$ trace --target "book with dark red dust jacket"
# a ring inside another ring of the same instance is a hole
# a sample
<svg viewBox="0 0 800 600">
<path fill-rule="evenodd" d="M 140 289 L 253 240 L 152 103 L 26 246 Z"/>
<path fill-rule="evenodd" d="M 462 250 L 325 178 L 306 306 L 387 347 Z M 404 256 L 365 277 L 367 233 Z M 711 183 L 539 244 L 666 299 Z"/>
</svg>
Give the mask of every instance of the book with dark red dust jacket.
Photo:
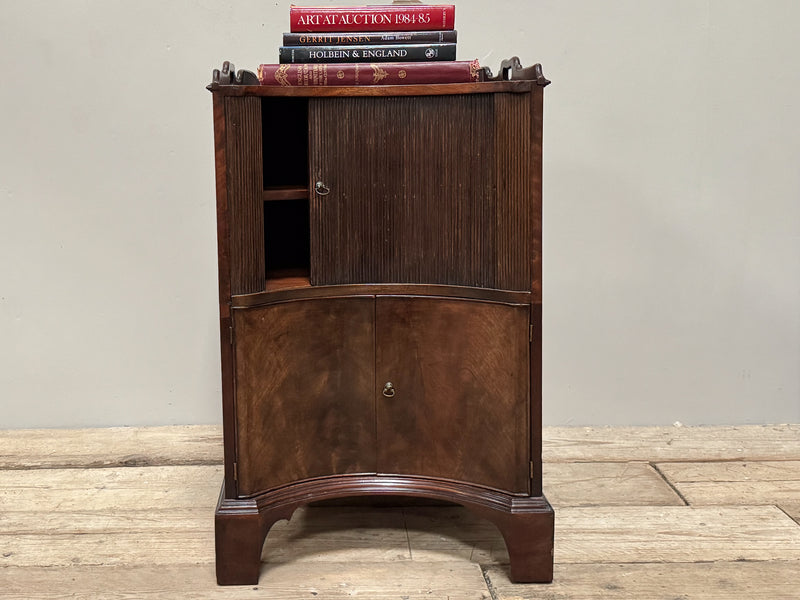
<svg viewBox="0 0 800 600">
<path fill-rule="evenodd" d="M 303 7 L 292 5 L 290 9 L 290 32 L 345 32 L 453 30 L 455 20 L 455 6 L 451 4 L 445 5 L 372 5 L 353 7 Z"/>
<path fill-rule="evenodd" d="M 478 61 L 468 61 L 360 63 L 274 64 L 261 64 L 258 69 L 258 78 L 261 85 L 282 86 L 355 86 L 457 83 L 481 82 L 483 73 Z"/>
</svg>

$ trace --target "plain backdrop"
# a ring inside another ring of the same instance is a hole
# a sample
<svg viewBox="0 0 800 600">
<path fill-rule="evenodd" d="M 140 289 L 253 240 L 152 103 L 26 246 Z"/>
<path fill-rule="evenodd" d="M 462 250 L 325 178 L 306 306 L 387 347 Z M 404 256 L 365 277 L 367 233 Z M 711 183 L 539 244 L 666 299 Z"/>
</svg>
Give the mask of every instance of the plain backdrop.
<svg viewBox="0 0 800 600">
<path fill-rule="evenodd" d="M 525 66 L 540 61 L 553 84 L 546 89 L 544 128 L 544 424 L 730 424 L 800 422 L 800 69 L 797 64 L 800 29 L 800 3 L 795 0 L 551 0 L 492 2 L 457 1 L 458 58 L 477 59 L 496 70 L 503 58 L 518 55 Z M 216 423 L 221 421 L 211 95 L 203 88 L 224 59 L 253 70 L 261 62 L 276 62 L 281 33 L 287 29 L 289 2 L 129 0 L 0 0 L 0 428 Z"/>
</svg>

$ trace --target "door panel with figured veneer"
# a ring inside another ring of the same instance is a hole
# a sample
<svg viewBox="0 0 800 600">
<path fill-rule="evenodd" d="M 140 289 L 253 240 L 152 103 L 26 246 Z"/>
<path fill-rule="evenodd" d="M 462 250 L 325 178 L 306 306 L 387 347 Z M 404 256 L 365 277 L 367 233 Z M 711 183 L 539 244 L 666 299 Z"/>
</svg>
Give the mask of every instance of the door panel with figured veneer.
<svg viewBox="0 0 800 600">
<path fill-rule="evenodd" d="M 374 357 L 374 297 L 299 300 L 234 311 L 235 334 L 236 414 L 238 445 L 238 490 L 241 497 L 299 480 L 335 474 L 375 472 Z"/>
<path fill-rule="evenodd" d="M 376 378 L 378 435 L 378 472 L 388 474 L 410 474 L 459 480 L 525 495 L 529 490 L 529 306 L 440 298 L 380 297 L 376 299 Z"/>
</svg>

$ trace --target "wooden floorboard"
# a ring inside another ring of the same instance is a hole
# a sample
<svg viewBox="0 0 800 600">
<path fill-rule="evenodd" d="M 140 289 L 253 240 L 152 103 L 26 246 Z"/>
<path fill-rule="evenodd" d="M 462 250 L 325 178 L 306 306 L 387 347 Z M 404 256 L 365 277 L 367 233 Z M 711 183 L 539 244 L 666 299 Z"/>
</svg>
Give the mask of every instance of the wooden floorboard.
<svg viewBox="0 0 800 600">
<path fill-rule="evenodd" d="M 778 505 L 786 514 L 792 518 L 797 522 L 800 523 L 800 499 L 796 499 L 787 502 L 783 502 Z"/>
<path fill-rule="evenodd" d="M 684 505 L 683 501 L 670 485 L 650 464 L 638 462 L 616 462 L 608 463 L 596 462 L 560 463 L 545 463 L 543 468 L 544 492 L 551 504 L 557 506 L 678 505 Z"/>
<path fill-rule="evenodd" d="M 800 561 L 770 561 L 764 562 L 666 563 L 632 564 L 559 564 L 555 565 L 554 582 L 549 585 L 516 585 L 509 582 L 506 570 L 490 566 L 485 573 L 497 600 L 585 600 L 608 599 L 631 600 L 679 600 L 692 599 L 715 600 L 759 599 L 768 600 L 796 600 L 799 596 L 797 574 L 800 570 Z"/>
<path fill-rule="evenodd" d="M 746 507 L 660 507 L 645 506 L 641 507 L 572 507 L 556 508 L 556 528 L 555 561 L 561 563 L 686 562 L 757 560 L 800 560 L 800 527 L 782 511 L 772 506 Z M 475 518 L 463 508 L 419 508 L 411 510 L 407 519 L 412 557 L 416 560 L 450 560 L 460 558 L 484 564 L 507 564 L 508 556 L 502 537 L 491 524 Z"/>
<path fill-rule="evenodd" d="M 545 462 L 618 462 L 641 461 L 657 462 L 678 461 L 714 461 L 743 460 L 758 461 L 781 460 L 800 460 L 800 424 L 788 425 L 709 427 L 550 427 L 543 430 L 543 454 Z"/>
<path fill-rule="evenodd" d="M 791 503 L 800 499 L 800 461 L 788 461 L 780 462 L 770 461 L 766 462 L 677 463 L 661 464 L 657 467 L 671 483 L 690 504 L 697 505 L 739 504 L 744 505 L 775 504 Z"/>
<path fill-rule="evenodd" d="M 482 599 L 489 600 L 611 598 L 662 599 L 799 598 L 795 578 L 800 562 L 800 427 L 795 425 L 735 427 L 553 428 L 545 430 L 544 490 L 556 510 L 555 582 L 551 585 L 515 585 L 508 582 L 508 557 L 502 537 L 493 525 L 454 506 L 321 506 L 298 510 L 289 522 L 277 522 L 264 544 L 261 582 L 257 586 L 217 587 L 214 580 L 213 511 L 222 477 L 219 427 L 122 428 L 72 431 L 48 430 L 0 432 L 0 599 L 103 598 L 269 598 Z"/>
<path fill-rule="evenodd" d="M 773 506 L 690 507 L 622 507 L 564 508 L 556 513 L 557 538 L 555 551 L 556 561 L 564 563 L 653 562 L 675 562 L 800 560 L 800 527 L 782 511 Z"/>
<path fill-rule="evenodd" d="M 800 424 L 716 427 L 544 427 L 543 432 L 543 454 L 546 462 L 599 462 L 729 460 L 800 460 Z M 12 469 L 74 467 L 139 466 L 217 464 L 222 462 L 222 430 L 219 425 L 200 426 L 129 427 L 71 430 L 0 430 L 0 469 Z"/>
<path fill-rule="evenodd" d="M 67 430 L 42 429 L 36 430 L 0 430 L 0 469 L 26 469 L 70 467 L 85 468 L 98 467 L 221 464 L 223 459 L 222 440 L 222 427 L 215 425 L 203 426 L 125 427 Z"/>
<path fill-rule="evenodd" d="M 22 509 L 42 512 L 88 510 L 108 510 L 116 508 L 157 509 L 214 506 L 218 497 L 223 474 L 221 466 L 213 465 L 173 466 L 132 468 L 120 467 L 97 469 L 74 469 L 0 470 L 0 511 Z"/>
<path fill-rule="evenodd" d="M 29 568 L 11 567 L 0 570 L 0 600 L 52 600 L 56 598 L 122 600 L 203 600 L 268 599 L 275 600 L 363 598 L 369 600 L 422 600 L 439 599 L 462 600 L 491 600 L 480 566 L 460 562 L 444 563 L 432 569 L 426 565 L 414 563 L 362 563 L 349 561 L 342 563 L 294 564 L 264 565 L 259 585 L 243 586 L 216 586 L 213 565 L 106 566 L 90 567 L 78 565 L 66 568 Z"/>
</svg>

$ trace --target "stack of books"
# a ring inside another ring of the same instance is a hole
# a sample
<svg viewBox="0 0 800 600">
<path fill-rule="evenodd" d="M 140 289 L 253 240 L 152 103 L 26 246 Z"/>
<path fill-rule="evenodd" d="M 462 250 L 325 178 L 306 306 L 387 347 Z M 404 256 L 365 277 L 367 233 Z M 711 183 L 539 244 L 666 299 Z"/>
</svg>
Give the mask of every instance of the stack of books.
<svg viewBox="0 0 800 600">
<path fill-rule="evenodd" d="M 460 83 L 480 80 L 482 72 L 477 61 L 456 61 L 455 6 L 451 5 L 394 4 L 353 7 L 308 7 L 290 6 L 290 32 L 283 35 L 283 44 L 279 49 L 279 64 L 261 64 L 257 76 L 262 85 L 303 86 L 419 84 L 434 83 Z"/>
</svg>

